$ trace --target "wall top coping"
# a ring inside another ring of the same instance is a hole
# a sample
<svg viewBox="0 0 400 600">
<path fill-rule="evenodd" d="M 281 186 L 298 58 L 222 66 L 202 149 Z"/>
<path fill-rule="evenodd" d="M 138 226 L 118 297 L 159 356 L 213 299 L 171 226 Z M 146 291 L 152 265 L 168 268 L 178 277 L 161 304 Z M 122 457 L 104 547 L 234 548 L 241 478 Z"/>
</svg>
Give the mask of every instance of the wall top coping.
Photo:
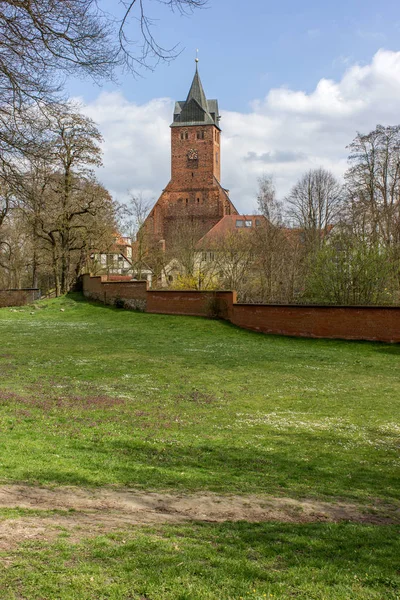
<svg viewBox="0 0 400 600">
<path fill-rule="evenodd" d="M 145 280 L 125 280 L 120 281 L 102 281 L 102 284 L 109 284 L 113 285 L 118 284 L 132 284 L 130 283 L 139 284 L 147 284 L 147 281 Z"/>
<path fill-rule="evenodd" d="M 333 309 L 347 309 L 362 310 L 366 309 L 383 310 L 400 310 L 400 306 L 388 305 L 331 305 L 325 304 L 321 305 L 315 304 L 281 304 L 277 303 L 273 304 L 241 303 L 235 303 L 234 306 L 245 306 L 257 308 L 258 307 L 290 308 L 293 309 L 300 308 L 305 309 L 310 308 Z"/>
<path fill-rule="evenodd" d="M 197 294 L 201 293 L 202 294 L 211 294 L 228 293 L 232 294 L 235 293 L 231 290 L 184 290 L 162 289 L 149 289 L 148 291 L 151 293 L 166 293 L 191 294 L 195 293 Z"/>
<path fill-rule="evenodd" d="M 5 292 L 22 291 L 40 291 L 40 288 L 9 288 L 7 289 L 0 289 L 0 292 Z"/>
</svg>

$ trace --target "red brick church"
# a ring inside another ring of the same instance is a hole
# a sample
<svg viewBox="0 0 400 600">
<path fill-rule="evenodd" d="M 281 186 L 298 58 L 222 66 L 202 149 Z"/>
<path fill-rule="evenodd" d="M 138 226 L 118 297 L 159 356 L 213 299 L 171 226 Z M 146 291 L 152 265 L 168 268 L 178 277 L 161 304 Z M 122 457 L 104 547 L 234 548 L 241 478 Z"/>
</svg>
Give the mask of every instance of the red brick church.
<svg viewBox="0 0 400 600">
<path fill-rule="evenodd" d="M 167 247 L 181 218 L 193 222 L 200 239 L 227 215 L 237 215 L 238 212 L 229 197 L 228 190 L 222 187 L 220 180 L 221 167 L 220 118 L 217 100 L 207 100 L 200 78 L 196 58 L 196 71 L 186 100 L 176 102 L 171 126 L 171 179 L 145 221 L 144 225 L 147 236 Z"/>
</svg>

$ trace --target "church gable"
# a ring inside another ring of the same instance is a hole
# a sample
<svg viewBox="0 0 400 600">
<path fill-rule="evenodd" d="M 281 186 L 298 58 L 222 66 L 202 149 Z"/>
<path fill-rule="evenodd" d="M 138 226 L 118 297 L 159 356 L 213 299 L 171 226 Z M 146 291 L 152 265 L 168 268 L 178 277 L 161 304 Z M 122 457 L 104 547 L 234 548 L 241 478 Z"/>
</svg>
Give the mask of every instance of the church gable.
<svg viewBox="0 0 400 600">
<path fill-rule="evenodd" d="M 200 106 L 195 99 L 191 99 L 189 102 L 185 103 L 184 107 L 181 113 L 180 118 L 181 122 L 185 123 L 196 122 L 204 122 L 206 119 L 206 114 L 204 110 Z"/>
</svg>

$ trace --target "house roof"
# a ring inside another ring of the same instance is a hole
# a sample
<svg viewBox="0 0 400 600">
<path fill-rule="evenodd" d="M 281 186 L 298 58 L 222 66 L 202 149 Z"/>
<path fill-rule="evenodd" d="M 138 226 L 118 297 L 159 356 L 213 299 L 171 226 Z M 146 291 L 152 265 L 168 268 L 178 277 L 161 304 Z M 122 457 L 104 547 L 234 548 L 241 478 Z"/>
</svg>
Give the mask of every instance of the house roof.
<svg viewBox="0 0 400 600">
<path fill-rule="evenodd" d="M 197 244 L 199 249 L 222 238 L 229 233 L 238 232 L 251 231 L 263 224 L 267 224 L 267 219 L 262 215 L 245 215 L 235 214 L 233 215 L 226 215 L 211 229 L 201 238 Z"/>
<path fill-rule="evenodd" d="M 132 243 L 131 242 L 131 238 L 125 237 L 120 234 L 116 231 L 115 234 L 114 242 L 108 252 L 108 253 L 112 253 L 121 254 L 125 256 L 125 249 L 131 247 Z"/>
<path fill-rule="evenodd" d="M 219 127 L 219 112 L 217 100 L 207 100 L 198 71 L 197 62 L 196 65 L 196 71 L 187 97 L 185 101 L 177 101 L 175 105 L 172 127 L 186 125 L 214 125 Z"/>
</svg>

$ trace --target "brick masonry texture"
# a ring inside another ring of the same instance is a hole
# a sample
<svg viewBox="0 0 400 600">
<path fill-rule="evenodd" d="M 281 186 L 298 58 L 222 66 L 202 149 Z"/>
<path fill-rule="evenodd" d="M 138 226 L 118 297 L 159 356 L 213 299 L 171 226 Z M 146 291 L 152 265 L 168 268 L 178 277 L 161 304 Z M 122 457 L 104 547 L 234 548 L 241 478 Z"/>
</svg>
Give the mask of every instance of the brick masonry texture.
<svg viewBox="0 0 400 600">
<path fill-rule="evenodd" d="M 151 313 L 222 318 L 242 328 L 264 333 L 301 337 L 393 342 L 400 343 L 400 307 L 357 307 L 237 304 L 236 299 L 236 292 L 228 291 L 208 292 L 204 291 L 147 290 L 147 282 L 106 282 L 105 278 L 83 275 L 83 292 L 86 297 L 113 304 L 116 298 L 126 300 L 129 308 L 129 301 L 140 301 L 142 306 L 146 306 L 146 311 Z"/>
<path fill-rule="evenodd" d="M 147 297 L 147 281 L 128 281 L 124 278 L 120 281 L 115 281 L 115 276 L 113 276 L 111 282 L 106 275 L 95 277 L 86 274 L 82 276 L 83 295 L 89 299 L 98 301 L 112 305 L 119 301 L 124 302 L 127 308 L 131 308 L 145 310 Z"/>
<path fill-rule="evenodd" d="M 171 179 L 147 218 L 144 225 L 147 237 L 156 241 L 165 240 L 167 245 L 171 243 L 180 220 L 191 220 L 200 238 L 227 214 L 238 214 L 227 193 L 220 185 L 220 166 L 221 162 L 220 145 L 220 132 L 218 128 L 212 125 L 196 126 L 171 127 Z M 189 160 L 188 155 L 191 150 L 195 150 L 198 156 L 197 160 Z"/>
<path fill-rule="evenodd" d="M 13 290 L 0 290 L 0 307 L 6 307 L 23 306 L 31 303 L 39 299 L 40 299 L 40 289 L 15 289 Z"/>
</svg>

